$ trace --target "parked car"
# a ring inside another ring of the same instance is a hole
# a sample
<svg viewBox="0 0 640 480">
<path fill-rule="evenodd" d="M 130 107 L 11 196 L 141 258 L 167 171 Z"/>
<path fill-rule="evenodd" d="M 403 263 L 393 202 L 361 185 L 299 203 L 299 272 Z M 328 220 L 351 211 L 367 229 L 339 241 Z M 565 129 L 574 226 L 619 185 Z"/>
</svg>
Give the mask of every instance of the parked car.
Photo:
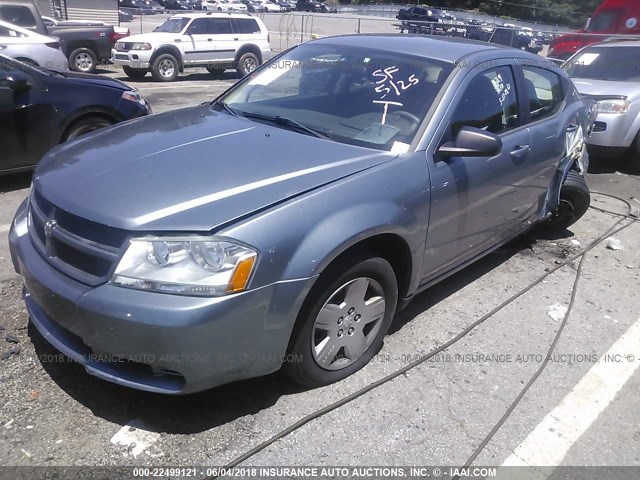
<svg viewBox="0 0 640 480">
<path fill-rule="evenodd" d="M 59 38 L 61 42 L 61 48 L 68 60 L 70 69 L 87 73 L 95 71 L 98 64 L 109 59 L 112 47 L 120 36 L 111 25 L 66 25 L 46 26 L 42 19 L 38 10 L 33 3 L 16 0 L 0 0 L 0 19 L 13 24 L 33 31 L 42 35 L 54 36 Z"/>
<path fill-rule="evenodd" d="M 164 0 L 163 5 L 166 10 L 182 10 L 186 11 L 193 10 L 193 5 L 186 0 Z"/>
<path fill-rule="evenodd" d="M 584 28 L 575 33 L 564 35 L 551 41 L 548 56 L 554 58 L 566 60 L 583 47 L 604 40 L 606 35 L 640 35 L 640 3 L 636 0 L 604 0 L 596 9 Z"/>
<path fill-rule="evenodd" d="M 633 170 L 640 171 L 640 41 L 613 41 L 587 46 L 568 60 L 564 67 L 582 96 L 593 99 L 597 102 L 598 114 L 592 133 L 587 141 L 590 152 L 599 157 L 625 157 Z"/>
<path fill-rule="evenodd" d="M 397 19 L 405 21 L 437 22 L 438 22 L 438 17 L 434 15 L 433 11 L 427 8 L 419 6 L 414 6 L 409 8 L 404 9 L 400 9 L 396 17 Z"/>
<path fill-rule="evenodd" d="M 60 41 L 58 37 L 45 36 L 26 29 L 21 28 L 6 22 L 0 20 L 0 52 L 6 56 L 17 59 L 23 62 L 33 65 L 39 65 L 50 68 L 62 70 L 68 70 L 68 62 L 65 56 L 60 49 Z"/>
<path fill-rule="evenodd" d="M 231 5 L 223 0 L 203 0 L 201 3 L 202 10 L 207 11 L 216 11 L 220 12 L 225 11 L 223 12 L 231 11 Z"/>
<path fill-rule="evenodd" d="M 542 221 L 563 229 L 579 219 L 590 203 L 584 176 L 587 158 L 584 137 L 595 117 L 594 101 L 581 98 L 562 69 L 538 62 L 531 53 L 457 39 L 397 35 L 333 36 L 295 46 L 236 84 L 213 102 L 130 122 L 126 128 L 109 128 L 54 150 L 43 159 L 35 173 L 30 198 L 19 207 L 8 237 L 14 266 L 24 280 L 26 305 L 32 324 L 52 345 L 100 378 L 138 389 L 171 394 L 183 394 L 284 369 L 302 385 L 317 386 L 341 380 L 364 366 L 379 351 L 396 311 L 423 290 Z M 319 68 L 333 71 L 321 83 L 316 75 Z M 456 68 L 463 60 L 470 68 Z"/>
<path fill-rule="evenodd" d="M 281 10 L 280 6 L 279 5 L 268 0 L 258 0 L 263 6 L 263 11 L 273 13 L 280 12 Z"/>
<path fill-rule="evenodd" d="M 142 0 L 119 0 L 119 8 L 133 14 L 140 15 L 152 15 L 156 13 L 150 3 L 146 1 Z"/>
<path fill-rule="evenodd" d="M 130 22 L 134 20 L 134 15 L 124 10 L 120 9 L 118 13 L 119 13 L 119 21 L 122 22 Z"/>
<path fill-rule="evenodd" d="M 238 13 L 195 13 L 177 15 L 170 18 L 152 32 L 125 38 L 117 43 L 112 53 L 112 63 L 123 66 L 125 74 L 132 78 L 143 78 L 149 70 L 156 81 L 172 81 L 176 79 L 180 71 L 187 67 L 205 66 L 212 74 L 219 73 L 227 68 L 235 68 L 242 76 L 251 72 L 271 56 L 269 34 L 261 19 Z"/>
<path fill-rule="evenodd" d="M 54 71 L 39 67 L 33 67 L 0 54 L 0 152 L 0 174 L 12 173 L 33 168 L 47 151 L 59 143 L 74 139 L 93 130 L 125 120 L 145 115 L 151 112 L 149 105 L 134 89 L 115 79 L 80 73 Z"/>
<path fill-rule="evenodd" d="M 248 10 L 247 6 L 239 1 L 240 0 L 227 0 L 227 1 L 230 5 L 231 12 L 232 11 L 242 13 L 246 13 Z"/>
<path fill-rule="evenodd" d="M 287 0 L 278 0 L 276 3 L 278 4 L 283 12 L 290 12 L 294 9 L 294 5 L 290 2 Z"/>
<path fill-rule="evenodd" d="M 329 10 L 324 3 L 320 2 L 316 0 L 297 0 L 296 6 L 296 10 L 299 11 L 321 13 L 325 13 L 329 12 Z"/>
<path fill-rule="evenodd" d="M 264 12 L 265 10 L 264 5 L 258 0 L 240 0 L 241 2 L 247 6 L 248 12 L 253 13 L 257 13 Z"/>
</svg>

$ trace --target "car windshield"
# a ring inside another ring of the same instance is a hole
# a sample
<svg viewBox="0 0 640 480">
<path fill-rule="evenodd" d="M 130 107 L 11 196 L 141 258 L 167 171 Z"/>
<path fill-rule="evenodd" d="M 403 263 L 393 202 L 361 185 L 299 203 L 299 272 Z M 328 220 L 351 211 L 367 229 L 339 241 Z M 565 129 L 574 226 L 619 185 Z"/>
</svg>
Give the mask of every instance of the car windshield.
<svg viewBox="0 0 640 480">
<path fill-rule="evenodd" d="M 573 78 L 629 82 L 635 82 L 640 81 L 640 47 L 615 47 L 609 46 L 607 47 L 591 47 L 584 50 L 564 66 L 569 76 Z"/>
<path fill-rule="evenodd" d="M 179 33 L 184 29 L 189 20 L 188 18 L 177 17 L 173 17 L 168 19 L 154 30 L 156 32 Z"/>
<path fill-rule="evenodd" d="M 338 142 L 389 151 L 406 151 L 416 135 L 421 122 L 453 68 L 452 64 L 425 58 L 365 48 L 317 44 L 298 46 L 251 74 L 216 102 L 241 115 L 286 120 L 278 123 L 291 126 L 294 122 Z"/>
</svg>

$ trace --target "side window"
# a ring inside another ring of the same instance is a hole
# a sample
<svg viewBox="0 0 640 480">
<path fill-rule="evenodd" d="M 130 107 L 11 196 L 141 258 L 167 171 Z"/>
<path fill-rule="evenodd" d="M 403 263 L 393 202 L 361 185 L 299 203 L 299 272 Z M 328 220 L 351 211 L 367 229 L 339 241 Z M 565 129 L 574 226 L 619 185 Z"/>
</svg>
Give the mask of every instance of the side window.
<svg viewBox="0 0 640 480">
<path fill-rule="evenodd" d="M 560 76 L 553 72 L 540 67 L 523 66 L 524 78 L 524 82 L 528 97 L 528 102 L 532 121 L 536 121 L 556 113 L 562 103 L 563 97 L 562 81 Z"/>
<path fill-rule="evenodd" d="M 260 33 L 260 28 L 257 23 L 254 19 L 236 18 L 232 18 L 231 21 L 234 33 L 245 34 Z"/>
<path fill-rule="evenodd" d="M 188 35 L 193 35 L 204 34 L 209 33 L 205 30 L 207 30 L 207 24 L 206 26 L 207 19 L 201 18 L 196 19 L 190 24 L 185 33 Z"/>
<path fill-rule="evenodd" d="M 475 77 L 467 87 L 452 117 L 451 124 L 451 133 L 455 136 L 464 125 L 483 129 L 496 134 L 502 133 L 519 125 L 518 103 L 514 78 L 511 68 L 505 66 L 486 70 Z"/>
<path fill-rule="evenodd" d="M 207 27 L 206 34 L 232 34 L 231 24 L 228 18 L 210 18 L 206 19 L 207 23 Z"/>
<path fill-rule="evenodd" d="M 0 37 L 24 37 L 27 36 L 23 34 L 12 29 L 6 27 L 0 26 Z"/>
<path fill-rule="evenodd" d="M 32 27 L 36 26 L 36 21 L 34 15 L 28 7 L 15 5 L 0 6 L 0 18 L 15 25 L 23 27 Z"/>
</svg>

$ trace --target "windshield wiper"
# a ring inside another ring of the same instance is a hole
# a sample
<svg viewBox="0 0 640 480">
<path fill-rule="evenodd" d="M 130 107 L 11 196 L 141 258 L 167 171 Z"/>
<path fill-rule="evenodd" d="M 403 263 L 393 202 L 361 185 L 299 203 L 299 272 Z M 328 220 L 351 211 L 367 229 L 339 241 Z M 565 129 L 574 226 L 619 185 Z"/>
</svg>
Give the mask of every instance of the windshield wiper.
<svg viewBox="0 0 640 480">
<path fill-rule="evenodd" d="M 278 115 L 274 116 L 248 112 L 244 112 L 241 114 L 245 117 L 269 121 L 281 126 L 283 126 L 300 131 L 319 138 L 330 139 L 329 135 L 325 132 L 309 127 L 295 120 Z"/>
<path fill-rule="evenodd" d="M 232 116 L 239 116 L 239 113 L 232 108 L 227 105 L 224 101 L 218 99 L 212 102 L 212 105 L 222 107 L 222 109 Z"/>
</svg>

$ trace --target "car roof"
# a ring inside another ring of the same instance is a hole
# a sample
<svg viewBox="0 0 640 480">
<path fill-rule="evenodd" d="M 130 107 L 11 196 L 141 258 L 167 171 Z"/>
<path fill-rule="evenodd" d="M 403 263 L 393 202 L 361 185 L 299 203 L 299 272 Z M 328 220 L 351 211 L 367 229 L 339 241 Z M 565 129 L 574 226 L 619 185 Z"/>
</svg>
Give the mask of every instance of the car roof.
<svg viewBox="0 0 640 480">
<path fill-rule="evenodd" d="M 353 46 L 365 48 L 370 48 L 402 54 L 410 54 L 447 62 L 454 63 L 462 58 L 474 53 L 503 50 L 516 50 L 499 44 L 452 37 L 442 37 L 436 38 L 426 35 L 404 34 L 356 34 L 330 37 L 314 40 L 313 43 L 319 43 L 333 45 Z"/>
</svg>

